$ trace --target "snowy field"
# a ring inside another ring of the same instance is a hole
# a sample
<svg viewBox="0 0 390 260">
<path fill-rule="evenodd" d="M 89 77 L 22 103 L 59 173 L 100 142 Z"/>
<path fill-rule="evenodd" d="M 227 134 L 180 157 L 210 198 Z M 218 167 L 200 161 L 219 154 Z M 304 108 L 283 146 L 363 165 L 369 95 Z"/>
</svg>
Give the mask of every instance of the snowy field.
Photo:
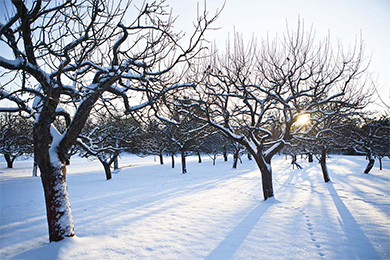
<svg viewBox="0 0 390 260">
<path fill-rule="evenodd" d="M 121 172 L 113 175 L 113 180 L 106 181 L 103 168 L 99 162 L 78 158 L 73 158 L 68 169 L 67 181 L 75 227 L 76 237 L 55 243 L 48 243 L 48 236 L 43 191 L 40 178 L 31 177 L 32 161 L 16 161 L 13 169 L 6 169 L 6 162 L 0 161 L 0 188 L 1 204 L 0 227 L 0 259 L 338 259 L 390 259 L 390 161 L 384 158 L 384 170 L 380 171 L 377 163 L 370 174 L 362 174 L 366 162 L 364 157 L 334 156 L 327 160 L 331 181 L 328 185 L 323 182 L 319 163 L 306 163 L 302 158 L 298 161 L 304 168 L 300 170 L 292 168 L 290 161 L 283 156 L 274 158 L 273 163 L 275 198 L 266 201 L 262 200 L 260 174 L 254 162 L 245 158 L 236 170 L 231 169 L 232 161 L 224 162 L 219 157 L 215 167 L 204 155 L 204 163 L 198 164 L 195 157 L 189 157 L 188 174 L 184 175 L 180 173 L 181 164 L 177 163 L 176 168 L 171 170 L 169 157 L 164 165 L 160 165 L 151 157 L 141 158 L 127 154 L 120 159 Z"/>
</svg>

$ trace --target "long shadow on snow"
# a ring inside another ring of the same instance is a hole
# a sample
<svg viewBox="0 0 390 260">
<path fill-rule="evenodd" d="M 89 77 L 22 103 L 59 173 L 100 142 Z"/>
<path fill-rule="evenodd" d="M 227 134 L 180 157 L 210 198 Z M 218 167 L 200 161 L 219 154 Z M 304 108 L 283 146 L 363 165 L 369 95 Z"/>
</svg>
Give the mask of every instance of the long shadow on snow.
<svg viewBox="0 0 390 260">
<path fill-rule="evenodd" d="M 258 222 L 267 210 L 273 205 L 280 202 L 273 198 L 271 198 L 266 201 L 264 201 L 259 205 L 241 221 L 227 237 L 204 259 L 210 260 L 213 259 L 228 259 L 232 257 L 242 244 Z"/>
<path fill-rule="evenodd" d="M 102 210 L 86 217 L 83 208 L 78 207 L 78 203 L 74 203 L 72 211 L 76 221 L 80 214 L 84 216 L 82 221 L 78 221 L 78 226 L 82 229 L 87 226 L 93 225 L 93 223 L 97 221 L 102 222 L 109 221 L 111 224 L 129 221 L 130 222 L 134 222 L 140 219 L 156 214 L 160 214 L 165 211 L 170 209 L 175 206 L 175 202 L 171 202 L 171 198 L 176 198 L 184 194 L 188 195 L 192 193 L 197 193 L 206 190 L 213 189 L 223 182 L 236 176 L 227 176 L 222 178 L 211 181 L 209 180 L 201 180 L 196 183 L 181 183 L 173 182 L 171 187 L 158 190 L 151 189 L 139 194 L 138 190 L 136 194 L 133 194 L 133 190 L 129 189 L 129 190 L 118 191 L 108 195 L 102 195 L 110 200 L 102 200 L 101 206 Z M 81 237 L 87 235 L 82 232 L 77 232 L 77 235 Z M 95 197 L 90 200 L 101 200 L 103 197 Z M 163 183 L 157 186 L 165 186 Z M 150 185 L 148 185 L 141 188 L 146 188 Z M 136 213 L 141 211 L 143 213 Z M 95 205 L 93 202 L 91 205 Z"/>
<path fill-rule="evenodd" d="M 341 219 L 340 223 L 347 239 L 347 245 L 349 253 L 348 256 L 349 259 L 380 259 L 378 254 L 369 240 L 362 230 L 349 210 L 343 202 L 334 188 L 332 182 L 327 183 L 327 187 L 334 203 L 340 215 Z"/>
</svg>

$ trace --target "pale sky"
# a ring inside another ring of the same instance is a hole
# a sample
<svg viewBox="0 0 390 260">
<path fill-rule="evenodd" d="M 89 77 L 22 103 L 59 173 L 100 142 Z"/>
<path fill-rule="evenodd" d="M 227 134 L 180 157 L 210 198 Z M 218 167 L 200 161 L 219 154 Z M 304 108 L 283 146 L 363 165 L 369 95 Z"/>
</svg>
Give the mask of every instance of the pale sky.
<svg viewBox="0 0 390 260">
<path fill-rule="evenodd" d="M 390 80 L 388 76 L 390 72 L 390 0 L 227 0 L 219 19 L 212 25 L 221 29 L 208 32 L 207 37 L 210 41 L 216 41 L 219 49 L 224 49 L 228 34 L 232 35 L 233 30 L 243 34 L 244 39 L 250 40 L 254 35 L 259 41 L 268 35 L 272 38 L 277 35 L 282 36 L 286 31 L 286 20 L 291 30 L 296 28 L 298 17 L 303 21 L 308 30 L 312 25 L 316 32 L 316 40 L 322 40 L 330 31 L 331 40 L 336 42 L 340 39 L 345 47 L 355 44 L 355 40 L 360 38 L 361 33 L 364 41 L 366 57 L 371 59 L 370 71 L 383 101 L 390 107 Z M 198 1 L 202 11 L 204 4 L 204 0 L 166 0 L 173 9 L 173 14 L 179 16 L 176 25 L 177 30 L 192 30 L 192 21 L 196 20 L 197 6 Z M 205 3 L 211 15 L 223 6 L 224 0 L 209 0 Z M 373 105 L 369 108 L 375 110 L 385 110 L 385 105 Z M 9 0 L 0 0 L 0 8 L 4 10 L 4 5 Z M 142 0 L 132 1 L 138 6 L 142 5 Z M 7 56 L 4 52 L 0 50 L 0 54 Z M 5 20 L 2 16 L 0 20 Z"/>
<path fill-rule="evenodd" d="M 365 56 L 372 59 L 369 69 L 373 74 L 372 76 L 383 101 L 390 107 L 390 80 L 388 76 L 390 72 L 390 0 L 227 0 L 219 19 L 215 22 L 214 27 L 220 27 L 219 31 L 210 31 L 207 36 L 210 41 L 216 40 L 218 47 L 223 50 L 229 31 L 231 36 L 234 30 L 243 34 L 244 39 L 250 40 L 253 34 L 259 41 L 268 35 L 272 38 L 277 35 L 282 36 L 286 31 L 286 20 L 290 29 L 296 29 L 298 17 L 304 21 L 305 28 L 309 29 L 312 25 L 316 33 L 316 40 L 321 40 L 330 33 L 331 40 L 335 42 L 340 40 L 346 48 L 355 44 L 355 40 L 360 38 L 361 33 L 365 48 Z M 204 2 L 196 0 L 166 0 L 173 9 L 173 13 L 180 16 L 178 20 L 179 27 L 191 25 L 190 20 L 195 21 L 197 1 L 203 9 Z M 224 0 L 207 0 L 207 7 L 211 14 L 223 5 Z M 385 110 L 385 105 L 374 105 L 369 107 L 374 110 Z"/>
</svg>

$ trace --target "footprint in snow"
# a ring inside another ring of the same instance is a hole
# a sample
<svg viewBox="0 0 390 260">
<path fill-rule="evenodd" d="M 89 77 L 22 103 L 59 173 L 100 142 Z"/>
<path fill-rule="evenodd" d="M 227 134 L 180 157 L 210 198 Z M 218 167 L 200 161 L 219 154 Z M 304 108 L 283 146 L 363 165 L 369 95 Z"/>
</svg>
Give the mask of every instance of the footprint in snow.
<svg viewBox="0 0 390 260">
<path fill-rule="evenodd" d="M 315 234 L 313 230 L 314 230 L 313 225 L 311 222 L 310 217 L 307 215 L 306 215 L 304 211 L 298 207 L 297 208 L 300 213 L 301 213 L 304 218 L 306 223 L 305 224 L 308 231 L 309 231 L 310 239 L 314 244 L 314 245 L 317 249 L 319 251 L 318 254 L 321 257 L 325 257 L 325 255 L 322 251 L 322 246 L 318 243 L 316 237 L 315 239 Z"/>
</svg>

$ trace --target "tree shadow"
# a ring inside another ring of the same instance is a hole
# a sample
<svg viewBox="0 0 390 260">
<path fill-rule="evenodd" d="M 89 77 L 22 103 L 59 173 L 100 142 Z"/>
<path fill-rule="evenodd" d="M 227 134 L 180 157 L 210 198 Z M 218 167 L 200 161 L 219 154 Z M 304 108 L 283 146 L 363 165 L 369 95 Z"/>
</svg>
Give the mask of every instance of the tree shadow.
<svg viewBox="0 0 390 260">
<path fill-rule="evenodd" d="M 61 242 L 44 243 L 41 247 L 32 249 L 19 254 L 12 257 L 10 259 L 39 259 L 44 260 L 55 259 L 59 259 L 60 255 L 61 249 L 64 245 L 64 241 L 59 241 Z"/>
<path fill-rule="evenodd" d="M 327 183 L 327 187 L 334 203 L 338 211 L 341 218 L 340 223 L 346 237 L 347 241 L 346 245 L 349 259 L 380 259 L 380 257 L 367 237 L 347 207 L 341 199 L 337 192 L 333 186 L 332 182 Z"/>
<path fill-rule="evenodd" d="M 230 259 L 239 248 L 244 241 L 267 210 L 273 205 L 279 203 L 275 198 L 271 198 L 263 202 L 250 212 L 234 229 L 205 259 L 207 260 L 216 259 Z"/>
</svg>

